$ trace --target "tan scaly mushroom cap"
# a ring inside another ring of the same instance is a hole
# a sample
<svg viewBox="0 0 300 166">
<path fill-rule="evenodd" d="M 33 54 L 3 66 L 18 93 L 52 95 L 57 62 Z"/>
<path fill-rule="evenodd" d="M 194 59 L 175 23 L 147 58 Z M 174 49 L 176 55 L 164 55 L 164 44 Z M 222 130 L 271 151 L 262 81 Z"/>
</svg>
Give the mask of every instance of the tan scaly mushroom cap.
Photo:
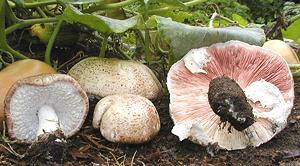
<svg viewBox="0 0 300 166">
<path fill-rule="evenodd" d="M 45 74 L 37 76 L 29 77 L 18 81 L 13 85 L 7 95 L 5 103 L 5 108 L 8 130 L 10 136 L 20 142 L 31 143 L 37 140 L 38 136 L 46 132 L 51 132 L 59 129 L 64 133 L 65 137 L 69 137 L 73 135 L 78 131 L 79 131 L 88 113 L 88 99 L 86 94 L 75 80 L 70 76 L 62 74 Z"/>
<path fill-rule="evenodd" d="M 121 95 L 114 95 L 108 96 L 100 100 L 97 104 L 95 108 L 93 120 L 93 128 L 100 128 L 101 133 L 103 137 L 112 142 L 132 144 L 138 144 L 146 142 L 151 140 L 155 136 L 156 136 L 160 129 L 160 122 L 158 114 L 154 105 L 149 100 L 144 97 L 138 95 L 126 94 Z"/>
<path fill-rule="evenodd" d="M 286 60 L 288 64 L 300 64 L 299 59 L 296 53 L 288 44 L 283 41 L 279 40 L 268 40 L 270 41 L 265 42 L 263 46 L 265 48 L 266 48 L 270 49 L 279 54 Z"/>
<path fill-rule="evenodd" d="M 95 95 L 99 97 L 104 97 L 109 95 L 120 94 L 135 94 L 143 96 L 149 99 L 154 99 L 161 94 L 162 88 L 160 83 L 152 71 L 146 66 L 140 63 L 133 61 L 129 61 L 114 59 L 110 59 L 94 57 L 90 57 L 83 60 L 71 68 L 68 74 L 70 75 L 78 81 L 85 91 L 89 94 Z"/>
<path fill-rule="evenodd" d="M 215 44 L 211 46 L 197 49 L 193 49 L 186 54 L 185 57 L 173 65 L 168 73 L 167 84 L 170 94 L 170 114 L 175 124 L 171 132 L 176 135 L 182 140 L 187 138 L 198 144 L 205 145 L 216 143 L 222 148 L 230 150 L 238 149 L 242 149 L 248 146 L 258 146 L 268 141 L 278 133 L 286 126 L 288 117 L 293 106 L 294 95 L 293 78 L 287 64 L 281 56 L 267 49 L 237 41 L 230 41 L 230 42 Z M 245 129 L 239 131 L 232 127 L 230 133 L 228 129 L 231 123 L 221 124 L 221 118 L 211 109 L 208 99 L 208 91 L 211 80 L 221 76 L 226 76 L 235 80 L 244 92 L 248 103 L 252 106 L 255 122 Z"/>
</svg>

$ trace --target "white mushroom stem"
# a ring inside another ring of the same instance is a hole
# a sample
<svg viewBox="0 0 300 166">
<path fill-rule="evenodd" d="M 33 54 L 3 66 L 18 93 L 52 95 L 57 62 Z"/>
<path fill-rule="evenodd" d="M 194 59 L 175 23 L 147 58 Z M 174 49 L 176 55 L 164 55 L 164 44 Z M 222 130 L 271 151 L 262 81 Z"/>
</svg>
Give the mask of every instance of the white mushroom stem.
<svg viewBox="0 0 300 166">
<path fill-rule="evenodd" d="M 37 131 L 37 136 L 41 135 L 48 132 L 53 132 L 59 129 L 59 123 L 57 115 L 53 107 L 47 105 L 43 105 L 38 112 L 39 124 L 38 133 Z"/>
</svg>

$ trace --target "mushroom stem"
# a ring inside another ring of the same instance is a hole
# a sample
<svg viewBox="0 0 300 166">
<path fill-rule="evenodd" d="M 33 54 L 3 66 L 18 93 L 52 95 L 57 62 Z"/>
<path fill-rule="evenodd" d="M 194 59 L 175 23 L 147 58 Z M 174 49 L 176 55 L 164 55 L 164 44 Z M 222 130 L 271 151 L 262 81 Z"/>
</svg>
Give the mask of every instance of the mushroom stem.
<svg viewBox="0 0 300 166">
<path fill-rule="evenodd" d="M 234 80 L 229 78 L 225 76 L 221 76 L 214 79 L 210 82 L 209 86 L 208 97 L 209 103 L 213 111 L 220 117 L 222 122 L 229 122 L 236 130 L 241 131 L 245 129 L 254 123 L 254 116 L 251 105 L 247 101 L 247 99 L 242 89 Z M 229 130 L 230 132 L 230 127 Z"/>
<path fill-rule="evenodd" d="M 37 132 L 37 136 L 39 136 L 45 133 L 57 131 L 55 130 L 59 129 L 59 123 L 57 115 L 53 107 L 46 105 L 45 105 L 41 107 L 38 112 L 39 123 L 39 127 Z"/>
</svg>

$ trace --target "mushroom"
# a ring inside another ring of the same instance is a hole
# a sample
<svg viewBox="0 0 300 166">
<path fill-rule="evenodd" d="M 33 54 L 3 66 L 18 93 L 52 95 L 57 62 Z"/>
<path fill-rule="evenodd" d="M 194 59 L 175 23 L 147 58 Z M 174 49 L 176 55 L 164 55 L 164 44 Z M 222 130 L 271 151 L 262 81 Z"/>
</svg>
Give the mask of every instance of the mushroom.
<svg viewBox="0 0 300 166">
<path fill-rule="evenodd" d="M 2 70 L 1 69 L 0 76 L 0 129 L 2 129 L 2 125 L 5 118 L 4 109 L 4 102 L 7 92 L 16 81 L 27 77 L 41 74 L 52 73 L 56 73 L 56 72 L 52 67 L 45 63 L 41 61 L 32 59 L 28 59 L 24 60 L 21 60 L 13 63 L 8 66 Z"/>
<path fill-rule="evenodd" d="M 280 55 L 286 60 L 288 64 L 300 64 L 299 59 L 296 53 L 288 44 L 283 41 L 279 40 L 270 40 L 266 42 L 265 42 L 263 46 L 265 48 L 271 49 L 272 50 Z"/>
<path fill-rule="evenodd" d="M 138 144 L 146 142 L 152 140 L 156 136 L 160 129 L 160 122 L 158 114 L 154 105 L 146 98 L 138 95 L 128 94 L 121 94 L 119 95 L 114 95 L 108 96 L 100 100 L 97 104 L 95 108 L 93 120 L 93 127 L 97 129 L 100 128 L 101 133 L 104 138 L 112 142 L 131 144 Z"/>
<path fill-rule="evenodd" d="M 152 71 L 146 66 L 140 63 L 134 61 L 130 61 L 115 59 L 111 59 L 94 57 L 90 57 L 83 60 L 78 63 L 71 68 L 68 74 L 77 80 L 86 92 L 101 98 L 109 95 L 120 94 L 135 94 L 143 96 L 149 99 L 153 99 L 157 97 L 161 94 L 162 88 L 160 83 Z"/>
<path fill-rule="evenodd" d="M 194 142 L 203 145 L 213 144 L 217 143 L 221 148 L 229 150 L 242 149 L 248 146 L 252 146 L 256 147 L 270 140 L 286 126 L 288 117 L 293 106 L 294 94 L 292 75 L 285 60 L 277 54 L 267 49 L 237 41 L 230 41 L 228 42 L 215 44 L 209 47 L 205 47 L 191 50 L 179 61 L 172 66 L 168 74 L 167 80 L 167 84 L 170 95 L 170 114 L 175 125 L 172 130 L 172 133 L 178 136 L 180 140 L 189 139 Z"/>
<path fill-rule="evenodd" d="M 53 133 L 56 131 L 61 131 L 64 137 L 68 138 L 73 135 L 78 131 L 79 131 L 88 113 L 88 100 L 87 96 L 78 83 L 74 79 L 67 75 L 61 74 L 44 74 L 39 76 L 28 77 L 18 81 L 14 84 L 8 93 L 5 101 L 6 121 L 7 119 L 8 132 L 11 137 L 19 142 L 28 143 L 32 143 L 38 140 L 39 137 L 46 133 Z"/>
</svg>

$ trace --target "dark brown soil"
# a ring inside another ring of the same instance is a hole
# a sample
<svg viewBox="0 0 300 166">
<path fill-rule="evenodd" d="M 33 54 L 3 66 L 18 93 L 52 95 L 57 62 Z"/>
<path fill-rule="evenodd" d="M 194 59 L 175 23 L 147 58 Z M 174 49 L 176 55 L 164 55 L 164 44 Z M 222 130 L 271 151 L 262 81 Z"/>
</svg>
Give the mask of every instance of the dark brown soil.
<svg viewBox="0 0 300 166">
<path fill-rule="evenodd" d="M 221 76 L 214 79 L 209 83 L 208 100 L 210 105 L 215 114 L 219 115 L 222 122 L 226 124 L 228 121 L 236 130 L 241 131 L 252 125 L 255 121 L 254 120 L 254 115 L 252 112 L 252 107 L 247 101 L 245 94 L 242 89 L 234 80 L 230 78 L 225 76 Z M 228 128 L 229 132 L 231 132 L 231 127 Z"/>
</svg>

